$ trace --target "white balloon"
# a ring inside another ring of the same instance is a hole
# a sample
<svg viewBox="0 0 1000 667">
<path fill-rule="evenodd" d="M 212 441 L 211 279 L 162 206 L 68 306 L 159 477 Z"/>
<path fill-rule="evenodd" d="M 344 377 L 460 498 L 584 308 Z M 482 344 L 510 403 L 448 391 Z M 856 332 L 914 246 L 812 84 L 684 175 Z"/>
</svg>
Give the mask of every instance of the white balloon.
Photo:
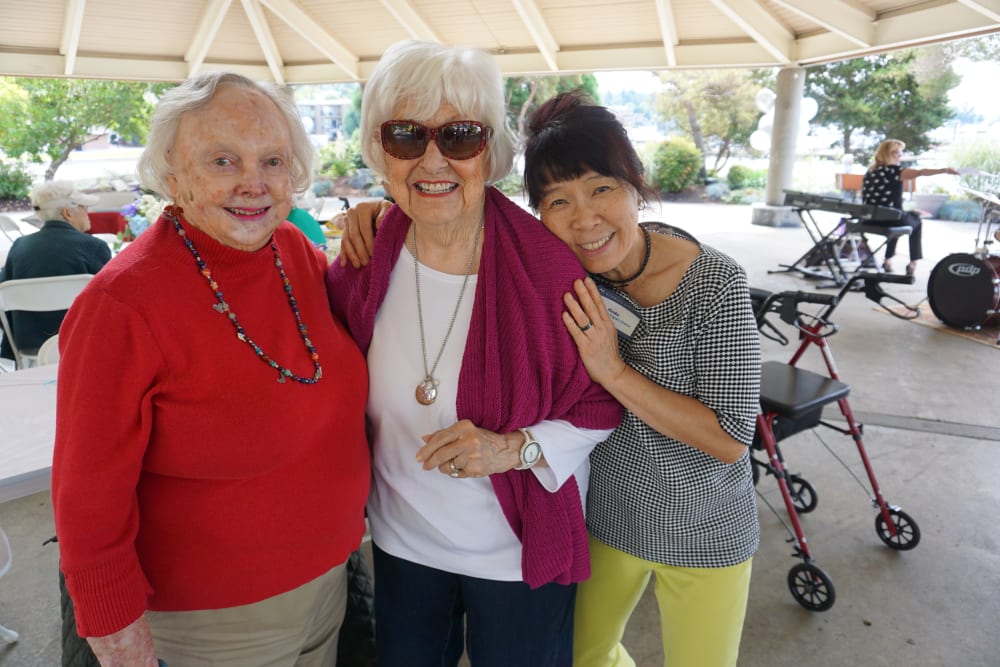
<svg viewBox="0 0 1000 667">
<path fill-rule="evenodd" d="M 762 130 L 756 130 L 750 135 L 749 140 L 751 147 L 759 151 L 765 152 L 770 150 L 771 142 L 771 137 L 770 133 Z"/>
<path fill-rule="evenodd" d="M 758 122 L 758 130 L 766 132 L 770 132 L 773 127 L 774 119 L 774 114 L 773 110 L 767 112 L 762 115 Z"/>
<path fill-rule="evenodd" d="M 762 89 L 755 95 L 755 103 L 759 111 L 763 113 L 770 111 L 773 107 L 776 95 L 771 89 Z"/>
<path fill-rule="evenodd" d="M 802 98 L 800 109 L 800 116 L 803 120 L 808 121 L 815 117 L 815 116 L 818 111 L 818 104 L 815 99 L 808 97 Z"/>
</svg>

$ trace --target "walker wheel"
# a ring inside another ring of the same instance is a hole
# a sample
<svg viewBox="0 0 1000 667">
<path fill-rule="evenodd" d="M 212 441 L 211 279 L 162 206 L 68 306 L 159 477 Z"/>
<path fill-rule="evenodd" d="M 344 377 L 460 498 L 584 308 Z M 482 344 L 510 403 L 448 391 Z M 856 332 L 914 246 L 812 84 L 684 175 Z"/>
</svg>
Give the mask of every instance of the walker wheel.
<svg viewBox="0 0 1000 667">
<path fill-rule="evenodd" d="M 921 532 L 916 522 L 904 511 L 890 508 L 889 512 L 896 534 L 892 535 L 881 511 L 875 516 L 875 527 L 878 537 L 890 548 L 901 551 L 915 548 L 920 542 Z"/>
<path fill-rule="evenodd" d="M 799 514 L 803 514 L 811 512 L 816 508 L 818 501 L 817 493 L 814 488 L 808 481 L 796 474 L 791 474 L 788 478 L 788 485 L 791 499 Z"/>
<path fill-rule="evenodd" d="M 811 611 L 826 611 L 832 607 L 836 599 L 834 586 L 828 575 L 819 567 L 811 563 L 798 563 L 789 572 L 787 582 L 792 595 L 799 604 Z"/>
</svg>

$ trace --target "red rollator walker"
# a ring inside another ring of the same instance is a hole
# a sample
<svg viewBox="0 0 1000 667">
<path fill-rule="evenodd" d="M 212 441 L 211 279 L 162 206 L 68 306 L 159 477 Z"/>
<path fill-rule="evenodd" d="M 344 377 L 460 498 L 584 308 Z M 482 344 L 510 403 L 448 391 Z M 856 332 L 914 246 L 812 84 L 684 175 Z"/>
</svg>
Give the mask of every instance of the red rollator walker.
<svg viewBox="0 0 1000 667">
<path fill-rule="evenodd" d="M 790 342 L 774 318 L 795 329 L 799 337 L 799 345 L 788 362 L 767 361 L 762 364 L 760 411 L 757 417 L 757 433 L 752 452 L 766 452 L 766 462 L 752 455 L 754 482 L 759 480 L 760 470 L 776 478 L 786 508 L 795 549 L 792 555 L 803 560 L 789 570 L 787 582 L 792 595 L 799 604 L 812 611 L 828 611 L 836 600 L 832 579 L 815 563 L 798 517 L 815 509 L 818 498 L 814 487 L 799 475 L 789 473 L 778 442 L 798 432 L 822 426 L 852 437 L 864 466 L 871 489 L 871 502 L 876 509 L 875 532 L 888 547 L 898 550 L 911 550 L 920 542 L 920 531 L 915 521 L 897 506 L 889 504 L 884 498 L 863 443 L 863 425 L 856 422 L 847 398 L 851 387 L 840 380 L 828 338 L 839 329 L 830 319 L 841 299 L 849 291 L 862 287 L 867 298 L 888 310 L 880 301 L 885 298 L 903 303 L 882 290 L 880 283 L 913 283 L 913 277 L 883 273 L 863 273 L 852 277 L 836 295 L 796 291 L 773 293 L 757 289 L 751 289 L 758 326 L 762 336 L 785 345 Z M 814 345 L 820 349 L 827 371 L 825 375 L 797 367 L 805 352 Z M 822 407 L 836 401 L 846 423 L 846 429 L 822 420 Z M 814 304 L 821 307 L 816 315 L 802 311 L 805 304 Z M 859 484 L 868 491 L 861 479 L 855 476 Z"/>
</svg>

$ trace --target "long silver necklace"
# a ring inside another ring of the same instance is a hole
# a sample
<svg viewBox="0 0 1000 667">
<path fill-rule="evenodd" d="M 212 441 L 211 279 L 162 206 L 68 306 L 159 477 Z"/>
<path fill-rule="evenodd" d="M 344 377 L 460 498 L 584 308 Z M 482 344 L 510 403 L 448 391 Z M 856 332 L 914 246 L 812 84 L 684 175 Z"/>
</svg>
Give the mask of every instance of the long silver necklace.
<svg viewBox="0 0 1000 667">
<path fill-rule="evenodd" d="M 433 364 L 428 371 L 428 365 L 422 311 L 419 272 L 419 261 L 417 248 L 416 225 L 413 225 L 413 241 L 412 245 L 414 260 L 415 281 L 421 344 L 424 372 L 424 377 L 415 389 L 415 397 L 418 403 L 425 406 L 430 405 L 436 400 L 439 381 L 433 376 L 440 361 L 456 320 L 463 299 L 483 227 L 483 221 L 479 222 L 475 236 L 460 293 L 447 330 Z"/>
</svg>

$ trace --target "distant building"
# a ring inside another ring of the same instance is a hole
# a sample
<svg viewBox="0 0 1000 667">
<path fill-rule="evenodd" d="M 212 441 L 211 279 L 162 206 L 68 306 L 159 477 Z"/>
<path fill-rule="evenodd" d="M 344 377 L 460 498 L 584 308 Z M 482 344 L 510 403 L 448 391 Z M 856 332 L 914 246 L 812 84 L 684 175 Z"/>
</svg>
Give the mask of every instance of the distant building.
<svg viewBox="0 0 1000 667">
<path fill-rule="evenodd" d="M 311 134 L 324 136 L 331 140 L 335 139 L 343 126 L 344 117 L 351 107 L 352 101 L 344 99 L 332 99 L 333 100 L 298 101 L 297 106 L 306 129 Z"/>
</svg>

